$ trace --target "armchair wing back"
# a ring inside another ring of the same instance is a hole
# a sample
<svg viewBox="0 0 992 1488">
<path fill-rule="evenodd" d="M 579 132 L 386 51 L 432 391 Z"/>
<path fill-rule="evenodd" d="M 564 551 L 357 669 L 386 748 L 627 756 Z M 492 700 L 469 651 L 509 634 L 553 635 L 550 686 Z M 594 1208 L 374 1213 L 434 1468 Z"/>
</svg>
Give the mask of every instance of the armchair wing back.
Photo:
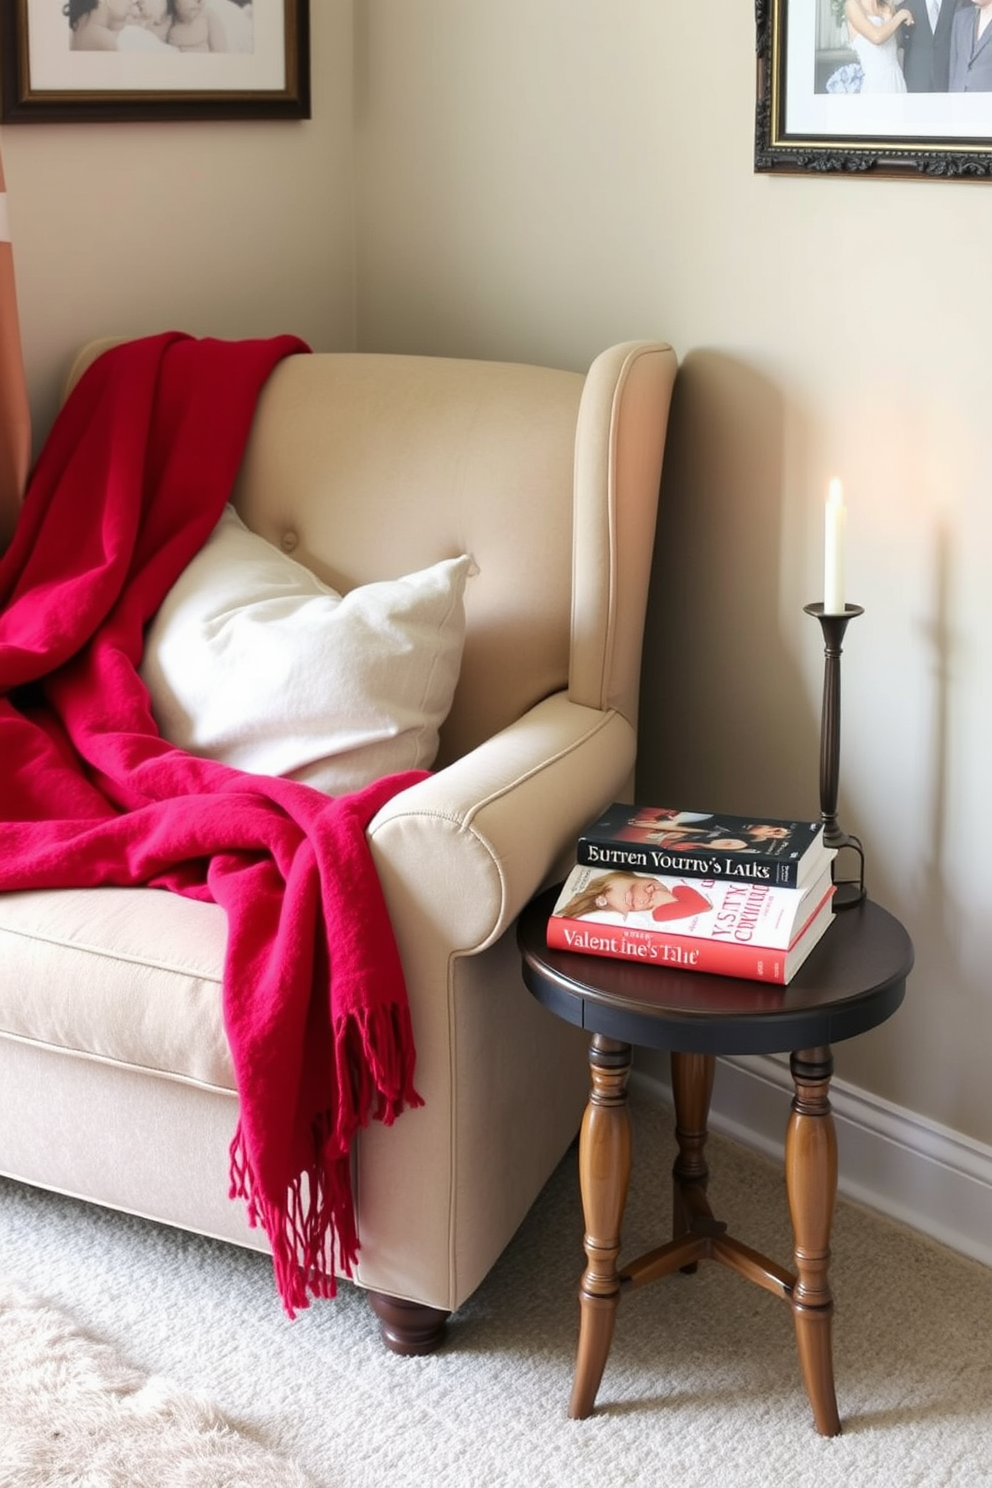
<svg viewBox="0 0 992 1488">
<path fill-rule="evenodd" d="M 357 1282 L 373 1293 L 387 1342 L 405 1352 L 426 1349 L 491 1268 L 577 1131 L 587 1092 L 584 1038 L 536 1005 L 523 987 L 513 931 L 523 904 L 567 868 L 578 831 L 603 805 L 629 791 L 634 766 L 642 636 L 675 354 L 663 343 L 643 341 L 612 347 L 585 374 L 504 363 L 358 353 L 297 355 L 280 363 L 263 390 L 232 501 L 246 523 L 339 590 L 410 572 L 467 551 L 479 567 L 466 593 L 467 636 L 459 681 L 432 775 L 390 800 L 368 829 L 408 982 L 423 1108 L 361 1133 L 353 1156 L 361 1251 Z M 227 1151 L 237 1110 L 219 1010 L 226 923 L 219 908 L 151 890 L 98 888 L 0 894 L 0 1173 L 256 1248 L 265 1244 L 227 1197 Z M 69 382 L 105 344 L 81 352 Z"/>
</svg>

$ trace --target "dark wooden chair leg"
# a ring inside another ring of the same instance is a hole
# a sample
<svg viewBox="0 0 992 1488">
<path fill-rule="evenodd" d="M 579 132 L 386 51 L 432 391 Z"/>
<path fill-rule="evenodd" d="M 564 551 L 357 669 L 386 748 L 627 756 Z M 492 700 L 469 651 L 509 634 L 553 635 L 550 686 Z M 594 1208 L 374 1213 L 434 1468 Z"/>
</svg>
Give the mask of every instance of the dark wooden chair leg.
<svg viewBox="0 0 992 1488">
<path fill-rule="evenodd" d="M 790 1063 L 796 1091 L 786 1136 L 785 1176 L 794 1233 L 796 1280 L 791 1299 L 801 1368 L 819 1434 L 832 1437 L 842 1430 L 836 1401 L 832 1354 L 832 1297 L 828 1279 L 831 1228 L 837 1187 L 838 1167 L 836 1135 L 828 1094 L 833 1065 L 830 1048 L 824 1047 L 794 1052 Z"/>
<path fill-rule="evenodd" d="M 390 1351 L 407 1356 L 425 1355 L 434 1352 L 444 1340 L 450 1312 L 378 1292 L 368 1291 L 368 1296 L 371 1307 L 379 1319 L 381 1337 Z"/>
</svg>

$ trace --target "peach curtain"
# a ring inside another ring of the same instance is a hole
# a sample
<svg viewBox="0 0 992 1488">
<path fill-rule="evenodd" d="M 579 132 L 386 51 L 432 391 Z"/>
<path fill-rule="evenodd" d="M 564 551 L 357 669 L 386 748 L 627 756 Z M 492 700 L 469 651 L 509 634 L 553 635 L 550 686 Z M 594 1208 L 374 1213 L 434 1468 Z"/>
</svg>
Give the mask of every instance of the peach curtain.
<svg viewBox="0 0 992 1488">
<path fill-rule="evenodd" d="M 31 430 L 22 351 L 5 181 L 0 157 L 0 548 L 6 546 L 15 526 L 28 474 L 31 455 Z"/>
</svg>

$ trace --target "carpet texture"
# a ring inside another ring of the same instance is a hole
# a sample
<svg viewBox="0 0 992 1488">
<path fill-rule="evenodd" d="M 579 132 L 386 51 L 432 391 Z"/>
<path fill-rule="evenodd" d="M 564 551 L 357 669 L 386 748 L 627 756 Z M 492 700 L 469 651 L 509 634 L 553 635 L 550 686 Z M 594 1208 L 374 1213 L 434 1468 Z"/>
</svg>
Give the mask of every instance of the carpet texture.
<svg viewBox="0 0 992 1488">
<path fill-rule="evenodd" d="M 816 1435 L 800 1381 L 791 1316 L 784 1304 L 722 1267 L 703 1262 L 694 1276 L 671 1276 L 624 1298 L 595 1414 L 583 1423 L 566 1418 L 575 1349 L 582 1224 L 574 1152 L 567 1156 L 496 1268 L 452 1322 L 449 1345 L 433 1357 L 405 1360 L 385 1352 L 364 1295 L 351 1286 L 291 1322 L 282 1315 L 266 1257 L 0 1181 L 0 1275 L 45 1299 L 139 1370 L 211 1402 L 233 1428 L 306 1470 L 325 1488 L 623 1488 L 992 1488 L 992 1271 L 842 1199 L 834 1226 L 835 1366 L 843 1435 L 829 1440 Z M 708 1147 L 713 1208 L 737 1236 L 788 1264 L 790 1238 L 781 1167 L 715 1134 Z M 639 1094 L 634 1101 L 634 1169 L 622 1254 L 630 1258 L 664 1238 L 670 1221 L 671 1111 Z M 185 1478 L 177 1461 L 156 1481 L 156 1488 L 239 1482 L 227 1477 Z M 33 1480 L 6 1477 L 0 1488 L 33 1488 Z M 92 1477 L 85 1488 L 116 1487 L 116 1480 Z"/>
</svg>

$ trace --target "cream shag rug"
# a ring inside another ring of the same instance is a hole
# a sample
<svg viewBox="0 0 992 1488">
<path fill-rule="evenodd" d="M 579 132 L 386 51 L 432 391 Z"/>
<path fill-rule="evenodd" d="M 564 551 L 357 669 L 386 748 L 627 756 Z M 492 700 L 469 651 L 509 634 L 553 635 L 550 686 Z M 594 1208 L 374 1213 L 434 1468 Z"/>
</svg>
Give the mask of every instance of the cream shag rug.
<svg viewBox="0 0 992 1488">
<path fill-rule="evenodd" d="M 64 1315 L 23 1293 L 0 1285 L 0 1488 L 189 1488 L 312 1488 L 313 1478 L 232 1427 L 209 1406 L 158 1377 L 146 1377 L 127 1367 L 110 1347 L 86 1336 Z"/>
</svg>

